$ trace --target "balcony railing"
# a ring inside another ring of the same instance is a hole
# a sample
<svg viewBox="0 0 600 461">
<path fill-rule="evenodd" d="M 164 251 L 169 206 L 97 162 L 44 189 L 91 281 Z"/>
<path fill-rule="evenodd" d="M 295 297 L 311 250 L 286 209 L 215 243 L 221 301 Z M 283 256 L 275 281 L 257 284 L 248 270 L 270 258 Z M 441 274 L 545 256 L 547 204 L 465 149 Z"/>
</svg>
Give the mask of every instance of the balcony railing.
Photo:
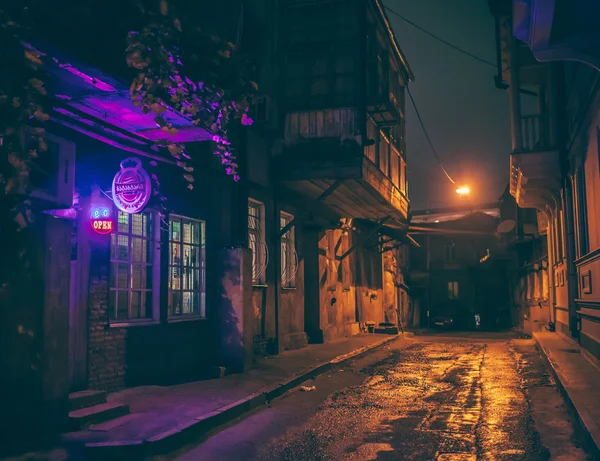
<svg viewBox="0 0 600 461">
<path fill-rule="evenodd" d="M 537 115 L 529 115 L 521 117 L 522 137 L 522 149 L 525 151 L 541 151 L 550 149 L 552 145 L 548 121 L 548 117 L 542 113 Z"/>
</svg>

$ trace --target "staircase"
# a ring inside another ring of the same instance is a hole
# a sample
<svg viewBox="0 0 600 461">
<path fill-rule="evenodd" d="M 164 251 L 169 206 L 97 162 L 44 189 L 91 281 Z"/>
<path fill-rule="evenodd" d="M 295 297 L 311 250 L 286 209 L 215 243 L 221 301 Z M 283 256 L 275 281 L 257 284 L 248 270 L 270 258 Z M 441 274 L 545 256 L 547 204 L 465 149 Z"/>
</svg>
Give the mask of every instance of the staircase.
<svg viewBox="0 0 600 461">
<path fill-rule="evenodd" d="M 86 428 L 92 425 L 100 423 L 120 417 L 129 414 L 129 406 L 124 404 L 114 403 L 108 403 L 106 397 L 106 392 L 102 391 L 88 390 L 76 392 L 69 394 L 69 431 L 75 431 Z"/>
</svg>

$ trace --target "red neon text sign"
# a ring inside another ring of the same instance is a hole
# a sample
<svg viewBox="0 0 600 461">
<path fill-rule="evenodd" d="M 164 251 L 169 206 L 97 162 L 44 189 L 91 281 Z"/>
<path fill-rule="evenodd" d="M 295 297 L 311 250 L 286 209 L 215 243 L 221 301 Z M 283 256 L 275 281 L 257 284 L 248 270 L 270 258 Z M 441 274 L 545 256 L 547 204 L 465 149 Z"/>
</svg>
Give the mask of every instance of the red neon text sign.
<svg viewBox="0 0 600 461">
<path fill-rule="evenodd" d="M 110 209 L 105 207 L 97 207 L 92 209 L 90 220 L 90 223 L 93 230 L 99 234 L 108 234 L 112 232 L 114 227 L 114 221 L 112 217 Z"/>
</svg>

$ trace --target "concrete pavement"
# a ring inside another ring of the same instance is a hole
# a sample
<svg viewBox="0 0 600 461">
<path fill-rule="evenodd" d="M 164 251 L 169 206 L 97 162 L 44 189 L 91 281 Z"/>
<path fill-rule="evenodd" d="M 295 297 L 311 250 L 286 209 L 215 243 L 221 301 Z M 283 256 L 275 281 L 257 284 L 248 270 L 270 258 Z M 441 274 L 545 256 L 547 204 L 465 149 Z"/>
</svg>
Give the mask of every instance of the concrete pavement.
<svg viewBox="0 0 600 461">
<path fill-rule="evenodd" d="M 397 342 L 358 360 L 349 361 L 337 372 L 325 373 L 312 382 L 317 390 L 308 393 L 293 391 L 264 409 L 255 411 L 214 433 L 208 439 L 154 460 L 202 461 L 249 460 L 269 461 L 398 460 L 447 461 L 493 460 L 498 461 L 590 461 L 594 459 L 581 447 L 575 422 L 570 415 L 548 369 L 536 349 L 533 340 L 468 338 L 432 336 Z"/>
<path fill-rule="evenodd" d="M 581 350 L 577 343 L 561 334 L 553 332 L 539 332 L 532 335 L 553 373 L 559 389 L 561 390 L 573 413 L 577 415 L 580 424 L 585 431 L 591 445 L 595 447 L 597 459 L 600 459 L 600 366 L 594 358 L 586 355 L 585 351 Z"/>
<path fill-rule="evenodd" d="M 80 449 L 84 445 L 86 459 L 135 459 L 172 450 L 191 439 L 196 438 L 242 414 L 266 403 L 305 381 L 330 369 L 338 364 L 379 347 L 402 336 L 396 336 L 365 334 L 324 344 L 311 345 L 303 349 L 285 352 L 277 356 L 267 357 L 258 361 L 255 367 L 243 373 L 226 376 L 221 379 L 202 381 L 167 387 L 151 386 L 133 388 L 108 395 L 108 403 L 121 403 L 129 406 L 131 414 L 78 432 L 65 434 L 63 441 L 69 448 L 73 459 L 81 456 Z"/>
</svg>

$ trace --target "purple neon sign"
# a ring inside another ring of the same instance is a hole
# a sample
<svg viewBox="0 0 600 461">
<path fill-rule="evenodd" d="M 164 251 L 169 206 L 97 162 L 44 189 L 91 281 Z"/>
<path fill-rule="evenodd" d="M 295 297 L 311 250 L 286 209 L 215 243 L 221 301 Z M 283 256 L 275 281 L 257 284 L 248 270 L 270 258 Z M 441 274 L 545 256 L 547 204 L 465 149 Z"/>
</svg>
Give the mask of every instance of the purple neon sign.
<svg viewBox="0 0 600 461">
<path fill-rule="evenodd" d="M 149 201 L 152 191 L 150 178 L 147 172 L 142 168 L 140 160 L 134 157 L 123 160 L 120 165 L 122 169 L 115 175 L 112 185 L 112 197 L 116 207 L 120 210 L 126 213 L 133 214 L 142 211 Z"/>
</svg>

